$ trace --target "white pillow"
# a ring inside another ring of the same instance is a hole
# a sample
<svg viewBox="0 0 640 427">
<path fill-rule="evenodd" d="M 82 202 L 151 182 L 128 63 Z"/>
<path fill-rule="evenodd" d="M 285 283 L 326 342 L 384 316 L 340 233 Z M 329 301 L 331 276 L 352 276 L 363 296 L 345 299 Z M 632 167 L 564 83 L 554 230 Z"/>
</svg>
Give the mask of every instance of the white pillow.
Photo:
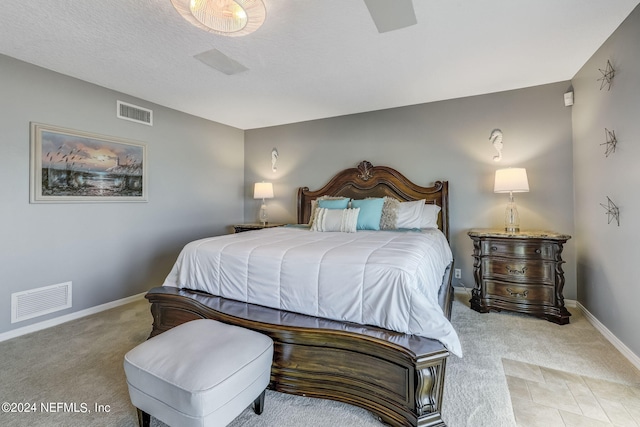
<svg viewBox="0 0 640 427">
<path fill-rule="evenodd" d="M 431 228 L 438 228 L 438 215 L 441 210 L 440 206 L 433 204 L 425 204 L 423 208 L 420 229 Z"/>
<path fill-rule="evenodd" d="M 325 195 L 321 196 L 316 199 L 311 200 L 311 211 L 310 215 L 309 226 L 312 226 L 314 221 L 315 213 L 316 210 L 318 205 L 318 200 L 337 200 L 348 199 L 348 198 L 341 196 L 334 196 Z"/>
<path fill-rule="evenodd" d="M 425 199 L 409 202 L 402 202 L 399 204 L 396 227 L 399 228 L 404 228 L 408 229 L 421 228 L 422 216 L 423 209 L 425 205 Z"/>
<path fill-rule="evenodd" d="M 316 208 L 310 231 L 331 232 L 356 232 L 357 221 L 360 208 L 350 209 L 338 209 Z"/>
</svg>

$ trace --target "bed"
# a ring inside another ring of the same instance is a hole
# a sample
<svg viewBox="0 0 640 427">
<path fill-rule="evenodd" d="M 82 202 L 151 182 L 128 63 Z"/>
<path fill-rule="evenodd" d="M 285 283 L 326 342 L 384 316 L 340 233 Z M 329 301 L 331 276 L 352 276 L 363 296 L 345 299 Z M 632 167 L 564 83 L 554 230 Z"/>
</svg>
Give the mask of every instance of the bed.
<svg viewBox="0 0 640 427">
<path fill-rule="evenodd" d="M 371 325 L 304 314 L 247 302 L 241 302 L 242 298 L 226 298 L 206 291 L 172 286 L 160 286 L 149 291 L 145 297 L 150 301 L 154 322 L 151 337 L 182 323 L 199 318 L 210 318 L 258 331 L 271 337 L 275 343 L 270 388 L 280 392 L 337 400 L 362 407 L 376 414 L 385 423 L 397 426 L 444 426 L 440 411 L 441 407 L 447 357 L 452 353 L 451 346 L 423 334 L 407 333 Z M 297 218 L 298 224 L 308 224 L 318 199 L 324 196 L 340 196 L 356 199 L 389 196 L 402 201 L 424 200 L 441 208 L 436 225 L 448 241 L 449 234 L 448 213 L 448 182 L 439 181 L 429 188 L 414 184 L 395 169 L 363 161 L 356 167 L 339 172 L 322 188 L 312 191 L 305 187 L 298 188 Z M 441 315 L 450 318 L 452 296 L 451 277 L 452 261 L 442 272 L 435 294 Z M 243 240 L 250 240 L 265 230 L 243 233 Z M 301 230 L 281 230 L 275 234 L 284 239 L 290 234 Z"/>
</svg>

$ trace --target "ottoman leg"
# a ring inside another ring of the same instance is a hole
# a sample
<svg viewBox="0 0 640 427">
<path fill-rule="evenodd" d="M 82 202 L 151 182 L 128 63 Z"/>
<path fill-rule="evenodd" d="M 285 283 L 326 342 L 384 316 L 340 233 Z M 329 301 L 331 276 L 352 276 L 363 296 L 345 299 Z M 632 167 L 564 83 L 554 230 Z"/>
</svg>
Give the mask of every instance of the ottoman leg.
<svg viewBox="0 0 640 427">
<path fill-rule="evenodd" d="M 137 409 L 139 427 L 150 427 L 150 414 L 147 413 L 138 408 Z"/>
<path fill-rule="evenodd" d="M 254 400 L 254 411 L 257 415 L 261 415 L 263 411 L 264 407 L 265 396 L 266 390 L 263 390 L 261 394 Z"/>
</svg>

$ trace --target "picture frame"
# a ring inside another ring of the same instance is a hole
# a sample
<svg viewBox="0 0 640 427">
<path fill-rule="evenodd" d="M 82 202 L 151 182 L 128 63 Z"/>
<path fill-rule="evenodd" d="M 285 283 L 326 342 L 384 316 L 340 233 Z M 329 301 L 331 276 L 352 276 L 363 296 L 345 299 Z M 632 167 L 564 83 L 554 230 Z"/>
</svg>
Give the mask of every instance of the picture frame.
<svg viewBox="0 0 640 427">
<path fill-rule="evenodd" d="M 148 202 L 147 162 L 147 147 L 145 143 L 121 138 L 90 133 L 41 123 L 30 122 L 30 160 L 31 164 L 30 189 L 30 203 L 130 202 Z"/>
</svg>

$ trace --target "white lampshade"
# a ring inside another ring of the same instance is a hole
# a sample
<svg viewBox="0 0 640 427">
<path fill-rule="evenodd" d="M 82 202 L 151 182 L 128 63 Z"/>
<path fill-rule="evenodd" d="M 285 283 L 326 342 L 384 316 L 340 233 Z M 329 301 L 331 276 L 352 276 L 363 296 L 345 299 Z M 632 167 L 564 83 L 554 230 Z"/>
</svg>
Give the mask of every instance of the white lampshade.
<svg viewBox="0 0 640 427">
<path fill-rule="evenodd" d="M 506 169 L 502 169 L 496 170 L 495 176 L 494 191 L 496 193 L 525 192 L 529 192 L 529 188 L 527 176 L 525 168 L 508 168 Z"/>
<path fill-rule="evenodd" d="M 254 190 L 254 199 L 268 199 L 274 197 L 273 187 L 272 183 L 260 182 L 262 183 L 255 183 Z"/>
</svg>

